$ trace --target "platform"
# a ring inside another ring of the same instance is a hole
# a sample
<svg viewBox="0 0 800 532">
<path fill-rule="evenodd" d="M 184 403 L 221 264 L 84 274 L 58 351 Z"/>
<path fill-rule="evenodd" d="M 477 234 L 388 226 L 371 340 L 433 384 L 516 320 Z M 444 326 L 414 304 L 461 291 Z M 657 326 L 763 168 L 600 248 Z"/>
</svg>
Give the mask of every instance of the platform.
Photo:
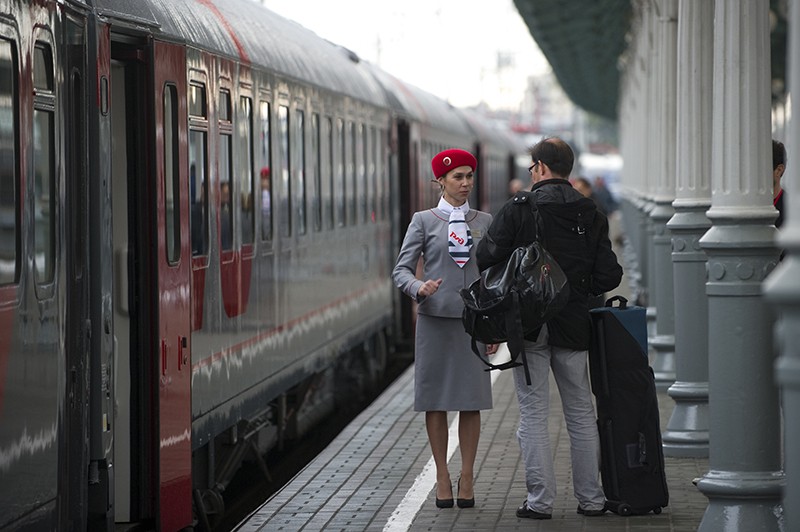
<svg viewBox="0 0 800 532">
<path fill-rule="evenodd" d="M 551 444 L 555 453 L 558 490 L 552 520 L 544 521 L 516 518 L 515 511 L 525 498 L 524 473 L 515 432 L 518 421 L 518 410 L 511 371 L 493 372 L 494 409 L 482 412 L 482 432 L 475 466 L 476 476 L 475 487 L 476 507 L 468 509 L 437 509 L 434 503 L 435 473 L 424 427 L 424 414 L 413 412 L 413 367 L 410 367 L 368 408 L 357 417 L 317 458 L 238 526 L 238 531 L 380 531 L 395 532 L 413 530 L 511 531 L 517 530 L 683 532 L 696 531 L 708 502 L 691 481 L 708 471 L 708 459 L 665 457 L 671 503 L 658 515 L 622 517 L 611 513 L 598 517 L 587 518 L 576 513 L 577 502 L 572 493 L 568 437 L 555 384 L 551 379 L 551 409 L 550 424 Z M 450 469 L 454 483 L 458 475 L 460 458 L 453 435 L 457 429 L 457 415 L 450 413 Z M 665 392 L 658 392 L 662 430 L 666 426 L 675 403 Z"/>
</svg>

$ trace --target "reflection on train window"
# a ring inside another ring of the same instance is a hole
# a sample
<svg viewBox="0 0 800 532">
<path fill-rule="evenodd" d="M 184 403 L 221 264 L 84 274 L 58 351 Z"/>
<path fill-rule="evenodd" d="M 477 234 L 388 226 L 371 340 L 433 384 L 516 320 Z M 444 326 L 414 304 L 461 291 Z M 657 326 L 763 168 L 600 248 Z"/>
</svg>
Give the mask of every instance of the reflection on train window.
<svg viewBox="0 0 800 532">
<path fill-rule="evenodd" d="M 174 85 L 166 84 L 164 92 L 164 119 L 163 128 L 164 150 L 164 186 L 165 208 L 166 250 L 167 259 L 170 264 L 176 264 L 180 258 L 181 243 L 180 234 L 180 204 L 178 142 L 178 110 L 177 89 Z"/>
<path fill-rule="evenodd" d="M 295 203 L 297 219 L 297 234 L 306 234 L 307 230 L 306 210 L 305 157 L 306 152 L 305 145 L 305 129 L 304 112 L 301 110 L 297 110 L 295 123 L 296 129 L 296 147 L 294 159 L 295 169 Z"/>
<path fill-rule="evenodd" d="M 254 226 L 255 222 L 253 203 L 253 156 L 252 149 L 253 129 L 252 102 L 250 97 L 240 97 L 241 118 L 239 123 L 240 127 L 240 137 L 243 141 L 240 155 L 241 181 L 240 181 L 242 242 L 244 244 L 251 244 L 254 239 L 255 230 Z"/>
<path fill-rule="evenodd" d="M 279 177 L 281 185 L 279 189 L 279 200 L 280 204 L 279 211 L 279 223 L 283 230 L 283 236 L 291 236 L 291 224 L 289 198 L 291 198 L 290 181 L 289 156 L 289 118 L 288 107 L 282 105 L 279 107 L 278 116 L 280 131 L 280 158 Z"/>
<path fill-rule="evenodd" d="M 50 45 L 37 41 L 34 56 L 34 114 L 33 118 L 34 170 L 34 238 L 35 260 L 35 281 L 40 284 L 52 282 L 54 275 L 55 246 L 56 188 L 55 161 L 55 98 L 53 80 L 53 65 Z"/>
<path fill-rule="evenodd" d="M 272 239 L 273 231 L 271 200 L 272 196 L 271 181 L 270 177 L 271 169 L 270 112 L 270 103 L 261 101 L 260 105 L 261 123 L 261 147 L 262 167 L 260 171 L 261 191 L 261 238 L 266 241 Z"/>
<path fill-rule="evenodd" d="M 17 171 L 17 156 L 16 152 L 17 138 L 17 82 L 16 51 L 13 43 L 4 39 L 0 39 L 0 285 L 15 283 L 19 281 L 20 260 L 19 201 L 19 175 Z"/>
<path fill-rule="evenodd" d="M 311 207 L 314 230 L 318 232 L 322 227 L 321 179 L 321 162 L 320 131 L 319 114 L 315 113 L 312 115 L 311 128 L 311 152 L 312 156 L 311 175 Z"/>
<path fill-rule="evenodd" d="M 335 154 L 338 158 L 335 162 L 334 184 L 335 192 L 335 205 L 337 226 L 342 227 L 346 224 L 345 216 L 346 185 L 344 175 L 345 154 L 346 150 L 344 140 L 344 124 L 342 119 L 337 119 L 334 134 L 334 138 Z"/>
<path fill-rule="evenodd" d="M 190 171 L 189 178 L 190 196 L 192 252 L 192 256 L 204 256 L 208 254 L 209 248 L 208 223 L 208 195 L 207 140 L 208 130 L 205 86 L 198 84 L 191 84 L 189 92 L 189 163 Z"/>
<path fill-rule="evenodd" d="M 230 93 L 226 90 L 222 90 L 219 96 L 219 127 L 220 131 L 219 142 L 218 162 L 220 191 L 220 244 L 223 251 L 233 249 L 233 209 L 231 205 L 231 188 L 232 162 L 231 158 L 232 144 L 231 103 Z"/>
<path fill-rule="evenodd" d="M 333 123 L 331 118 L 327 117 L 324 122 L 325 126 L 325 130 L 324 137 L 327 143 L 325 166 L 324 172 L 325 180 L 324 192 L 325 196 L 324 204 L 325 208 L 325 217 L 327 221 L 327 229 L 334 229 L 334 209 L 333 205 L 334 191 L 334 180 L 332 175 L 334 168 L 334 153 L 333 130 Z"/>
</svg>

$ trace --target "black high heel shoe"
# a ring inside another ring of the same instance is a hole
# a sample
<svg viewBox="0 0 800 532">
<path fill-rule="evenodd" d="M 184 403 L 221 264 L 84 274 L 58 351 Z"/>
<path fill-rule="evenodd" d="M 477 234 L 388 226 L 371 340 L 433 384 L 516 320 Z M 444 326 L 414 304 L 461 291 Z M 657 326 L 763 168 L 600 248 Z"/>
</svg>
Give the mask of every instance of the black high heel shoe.
<svg viewBox="0 0 800 532">
<path fill-rule="evenodd" d="M 475 506 L 474 493 L 473 497 L 468 499 L 464 498 L 457 498 L 456 503 L 459 508 L 471 508 Z M 460 492 L 460 477 L 457 483 L 457 491 Z"/>
<path fill-rule="evenodd" d="M 444 499 L 440 499 L 436 496 L 435 503 L 437 508 L 452 508 L 454 505 L 454 500 L 451 495 L 451 497 L 452 498 Z M 452 495 L 452 485 L 451 487 L 451 493 Z"/>
</svg>

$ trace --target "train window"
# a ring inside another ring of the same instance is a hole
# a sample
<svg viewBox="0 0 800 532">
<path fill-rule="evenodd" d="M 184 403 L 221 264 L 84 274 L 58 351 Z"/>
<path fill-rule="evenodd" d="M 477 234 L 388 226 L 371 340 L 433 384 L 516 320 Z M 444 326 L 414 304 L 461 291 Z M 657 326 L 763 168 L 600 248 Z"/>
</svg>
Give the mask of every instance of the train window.
<svg viewBox="0 0 800 532">
<path fill-rule="evenodd" d="M 356 135 L 356 128 L 352 122 L 348 122 L 347 127 L 348 132 L 347 136 L 347 140 L 349 144 L 347 152 L 347 179 L 348 183 L 347 190 L 347 218 L 351 224 L 356 224 L 358 219 L 356 209 L 357 196 L 356 175 L 356 161 L 358 150 Z"/>
<path fill-rule="evenodd" d="M 35 279 L 38 284 L 50 283 L 54 278 L 56 202 L 55 141 L 55 95 L 53 91 L 53 65 L 50 45 L 37 41 L 34 56 L 34 114 L 33 119 L 34 169 L 34 238 L 35 260 Z"/>
<path fill-rule="evenodd" d="M 260 103 L 261 125 L 261 147 L 262 167 L 260 171 L 261 191 L 261 238 L 266 241 L 271 240 L 273 235 L 271 202 L 272 193 L 270 175 L 271 169 L 270 114 L 270 103 L 261 101 Z"/>
<path fill-rule="evenodd" d="M 164 90 L 163 112 L 164 166 L 165 229 L 166 233 L 166 254 L 169 264 L 175 264 L 179 261 L 181 245 L 180 234 L 180 204 L 178 142 L 178 103 L 176 86 L 167 83 Z"/>
<path fill-rule="evenodd" d="M 326 166 L 324 170 L 325 182 L 324 190 L 325 198 L 324 202 L 325 208 L 325 217 L 327 221 L 327 229 L 333 229 L 334 225 L 334 210 L 333 206 L 334 190 L 334 181 L 332 177 L 334 166 L 333 120 L 329 117 L 325 119 L 325 132 L 324 137 L 327 143 L 326 154 Z"/>
<path fill-rule="evenodd" d="M 249 97 L 241 96 L 240 101 L 241 118 L 240 123 L 240 137 L 243 141 L 243 148 L 240 153 L 241 181 L 240 185 L 241 205 L 242 243 L 250 244 L 254 241 L 255 227 L 253 193 L 254 189 L 253 180 L 253 155 L 252 150 L 253 130 L 252 101 Z"/>
<path fill-rule="evenodd" d="M 208 223 L 208 187 L 207 144 L 208 132 L 205 85 L 192 83 L 189 90 L 189 166 L 190 170 L 189 179 L 190 195 L 192 256 L 204 256 L 208 254 L 209 248 Z"/>
<path fill-rule="evenodd" d="M 358 202 L 361 215 L 361 224 L 366 223 L 368 218 L 368 199 L 371 192 L 367 184 L 367 170 L 366 170 L 368 158 L 368 140 L 366 134 L 366 126 L 362 124 L 358 126 L 357 137 L 357 142 L 359 147 L 358 154 L 357 174 L 359 183 L 358 188 Z"/>
<path fill-rule="evenodd" d="M 218 162 L 220 191 L 220 244 L 223 251 L 233 249 L 233 209 L 231 204 L 232 192 L 231 188 L 232 162 L 232 125 L 230 121 L 231 115 L 231 95 L 227 90 L 221 90 L 219 96 L 219 103 L 218 108 L 220 133 L 219 138 Z"/>
<path fill-rule="evenodd" d="M 321 179 L 321 160 L 320 131 L 319 114 L 315 113 L 312 115 L 311 128 L 311 152 L 312 156 L 311 175 L 312 188 L 311 191 L 311 206 L 313 221 L 313 227 L 315 231 L 320 231 L 322 227 Z"/>
<path fill-rule="evenodd" d="M 288 107 L 281 105 L 278 111 L 278 118 L 280 126 L 280 158 L 279 177 L 281 185 L 279 189 L 279 199 L 280 203 L 279 216 L 279 223 L 283 230 L 283 236 L 291 236 L 291 220 L 289 210 L 289 198 L 291 198 L 290 181 L 289 154 L 289 112 Z"/>
<path fill-rule="evenodd" d="M 303 110 L 297 110 L 295 123 L 296 129 L 295 174 L 295 203 L 297 223 L 297 230 L 298 234 L 306 234 L 307 230 L 306 197 L 306 189 L 305 178 L 306 180 L 305 161 L 306 150 L 305 141 L 305 119 Z"/>
<path fill-rule="evenodd" d="M 203 84 L 195 83 L 190 84 L 189 101 L 189 116 L 196 117 L 207 118 L 207 109 L 205 87 Z"/>
<path fill-rule="evenodd" d="M 368 167 L 371 185 L 371 189 L 372 193 L 370 198 L 371 200 L 370 206 L 371 214 L 371 219 L 373 222 L 377 220 L 378 216 L 377 212 L 378 208 L 378 199 L 380 196 L 380 184 L 377 175 L 377 156 L 378 158 L 377 133 L 376 129 L 374 126 L 370 128 L 370 148 L 369 167 Z"/>
<path fill-rule="evenodd" d="M 346 187 L 344 172 L 345 159 L 346 152 L 344 138 L 344 125 L 343 120 L 337 119 L 334 131 L 335 153 L 338 158 L 335 163 L 335 172 L 334 176 L 336 217 L 338 227 L 344 226 L 346 222 L 345 217 L 345 209 Z"/>
<path fill-rule="evenodd" d="M 16 283 L 19 281 L 20 262 L 20 229 L 19 178 L 17 160 L 17 76 L 16 53 L 14 43 L 0 38 L 0 285 Z"/>
</svg>

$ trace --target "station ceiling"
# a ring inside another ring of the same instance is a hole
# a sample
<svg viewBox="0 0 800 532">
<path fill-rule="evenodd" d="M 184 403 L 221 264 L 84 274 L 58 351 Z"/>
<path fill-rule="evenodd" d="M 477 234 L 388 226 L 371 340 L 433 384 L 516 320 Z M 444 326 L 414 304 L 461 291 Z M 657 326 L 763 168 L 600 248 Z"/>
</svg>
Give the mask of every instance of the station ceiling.
<svg viewBox="0 0 800 532">
<path fill-rule="evenodd" d="M 617 120 L 618 99 L 620 80 L 620 57 L 626 50 L 633 12 L 633 0 L 514 0 L 514 4 L 552 68 L 555 76 L 570 99 L 581 108 L 611 120 Z M 785 97 L 786 48 L 786 0 L 770 0 L 773 92 L 773 100 Z"/>
</svg>

